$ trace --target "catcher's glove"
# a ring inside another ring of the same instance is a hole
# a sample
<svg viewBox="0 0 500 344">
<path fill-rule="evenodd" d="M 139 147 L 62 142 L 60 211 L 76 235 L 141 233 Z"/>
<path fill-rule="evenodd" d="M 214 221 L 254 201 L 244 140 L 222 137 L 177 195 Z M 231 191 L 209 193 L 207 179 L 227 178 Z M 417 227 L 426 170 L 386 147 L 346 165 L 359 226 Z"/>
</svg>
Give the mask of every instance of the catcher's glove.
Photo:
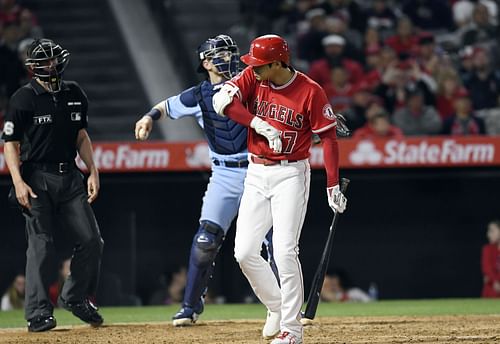
<svg viewBox="0 0 500 344">
<path fill-rule="evenodd" d="M 351 134 L 351 132 L 346 123 L 346 119 L 342 114 L 338 113 L 336 114 L 335 114 L 337 121 L 336 132 L 338 137 L 349 137 Z"/>
</svg>

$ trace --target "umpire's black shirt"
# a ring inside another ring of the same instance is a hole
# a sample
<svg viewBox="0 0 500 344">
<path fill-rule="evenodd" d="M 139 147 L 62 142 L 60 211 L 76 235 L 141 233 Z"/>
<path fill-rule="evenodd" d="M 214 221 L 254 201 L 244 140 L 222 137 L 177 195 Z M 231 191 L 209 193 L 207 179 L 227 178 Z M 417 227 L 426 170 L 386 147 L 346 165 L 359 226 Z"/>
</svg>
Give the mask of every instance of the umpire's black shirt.
<svg viewBox="0 0 500 344">
<path fill-rule="evenodd" d="M 87 115 L 88 103 L 86 95 L 76 82 L 68 81 L 62 83 L 60 91 L 54 94 L 48 92 L 34 79 L 16 91 L 10 99 L 5 118 L 3 137 L 4 141 L 21 141 L 21 161 L 26 162 L 53 163 L 73 162 L 76 156 L 76 141 L 79 130 L 87 127 Z"/>
</svg>

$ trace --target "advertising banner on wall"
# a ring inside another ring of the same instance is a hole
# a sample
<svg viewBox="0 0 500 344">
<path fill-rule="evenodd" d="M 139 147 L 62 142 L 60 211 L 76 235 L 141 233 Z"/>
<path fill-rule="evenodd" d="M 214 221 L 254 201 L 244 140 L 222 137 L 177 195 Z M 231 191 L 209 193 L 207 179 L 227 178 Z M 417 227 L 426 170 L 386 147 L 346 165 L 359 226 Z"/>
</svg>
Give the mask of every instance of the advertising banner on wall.
<svg viewBox="0 0 500 344">
<path fill-rule="evenodd" d="M 401 140 L 363 140 L 345 139 L 339 140 L 340 158 L 340 167 L 348 169 L 395 168 L 462 167 L 489 166 L 500 166 L 500 137 L 477 136 L 473 137 L 458 137 L 443 136 L 439 137 L 427 137 L 409 138 Z M 171 143 L 161 142 L 94 142 L 94 157 L 99 170 L 104 173 L 144 172 L 167 171 L 189 171 L 206 170 L 210 168 L 211 162 L 206 141 L 194 142 Z M 310 163 L 313 168 L 323 168 L 323 155 L 321 144 L 311 147 L 310 156 Z M 8 173 L 2 146 L 0 146 L 0 175 Z M 84 163 L 77 157 L 77 164 L 84 170 Z"/>
</svg>

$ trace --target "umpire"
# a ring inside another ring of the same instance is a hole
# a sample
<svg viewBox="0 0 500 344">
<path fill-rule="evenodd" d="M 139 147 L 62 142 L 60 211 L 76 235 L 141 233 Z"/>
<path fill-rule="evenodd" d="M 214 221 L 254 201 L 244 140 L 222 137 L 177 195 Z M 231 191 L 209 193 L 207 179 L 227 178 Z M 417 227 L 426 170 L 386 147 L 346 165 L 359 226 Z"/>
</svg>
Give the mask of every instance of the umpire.
<svg viewBox="0 0 500 344">
<path fill-rule="evenodd" d="M 62 228 L 70 231 L 75 240 L 70 275 L 64 284 L 58 303 L 83 321 L 95 326 L 102 325 L 103 319 L 89 300 L 95 293 L 99 274 L 103 243 L 90 203 L 96 199 L 99 189 L 99 175 L 93 159 L 91 142 L 86 130 L 88 101 L 85 94 L 76 82 L 62 80 L 62 75 L 69 61 L 69 52 L 48 38 L 33 41 L 27 52 L 26 64 L 33 74 L 33 79 L 14 93 L 10 100 L 5 119 L 3 136 L 5 157 L 14 186 L 9 198 L 19 204 L 26 221 L 26 235 L 28 242 L 26 272 L 26 288 L 25 315 L 29 332 L 48 331 L 57 325 L 53 313 L 53 308 L 48 295 L 54 249 L 53 240 L 54 223 L 59 220 Z M 83 182 L 83 176 L 76 166 L 75 161 L 77 151 L 90 172 L 86 191 Z"/>
</svg>

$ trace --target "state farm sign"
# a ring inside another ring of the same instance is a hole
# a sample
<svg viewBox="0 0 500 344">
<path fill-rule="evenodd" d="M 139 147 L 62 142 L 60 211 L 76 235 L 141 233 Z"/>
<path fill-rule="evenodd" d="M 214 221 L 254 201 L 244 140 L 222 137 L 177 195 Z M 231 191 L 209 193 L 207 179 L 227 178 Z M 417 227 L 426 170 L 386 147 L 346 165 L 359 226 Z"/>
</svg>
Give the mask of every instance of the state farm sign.
<svg viewBox="0 0 500 344">
<path fill-rule="evenodd" d="M 339 157 L 340 167 L 343 168 L 440 167 L 481 166 L 500 166 L 500 137 L 488 137 L 484 136 L 468 137 L 429 137 L 409 138 L 402 140 L 363 140 L 345 139 L 339 140 Z M 113 143 L 94 143 L 94 159 L 101 172 L 143 172 L 166 171 L 185 171 L 206 170 L 210 168 L 211 163 L 207 143 L 202 141 L 177 143 L 153 142 L 141 143 L 135 142 Z M 311 148 L 310 160 L 312 168 L 323 168 L 323 154 L 322 149 L 319 145 Z M 2 148 L 0 144 L 0 174 L 8 173 Z M 83 169 L 85 164 L 78 158 L 76 163 Z"/>
<path fill-rule="evenodd" d="M 164 148 L 158 148 L 138 147 L 127 144 L 121 144 L 116 146 L 102 145 L 96 145 L 94 149 L 94 159 L 98 169 L 106 171 L 129 171 L 152 170 L 160 169 L 161 170 L 168 170 L 170 153 L 168 149 Z M 84 170 L 85 166 L 82 160 L 77 157 L 77 165 Z"/>
<path fill-rule="evenodd" d="M 467 166 L 500 165 L 500 146 L 499 139 L 483 138 L 470 139 L 442 137 L 440 138 L 425 138 L 401 140 L 389 140 L 359 141 L 346 143 L 349 147 L 343 147 L 344 140 L 341 144 L 341 166 L 346 167 L 420 167 L 443 166 Z"/>
</svg>

